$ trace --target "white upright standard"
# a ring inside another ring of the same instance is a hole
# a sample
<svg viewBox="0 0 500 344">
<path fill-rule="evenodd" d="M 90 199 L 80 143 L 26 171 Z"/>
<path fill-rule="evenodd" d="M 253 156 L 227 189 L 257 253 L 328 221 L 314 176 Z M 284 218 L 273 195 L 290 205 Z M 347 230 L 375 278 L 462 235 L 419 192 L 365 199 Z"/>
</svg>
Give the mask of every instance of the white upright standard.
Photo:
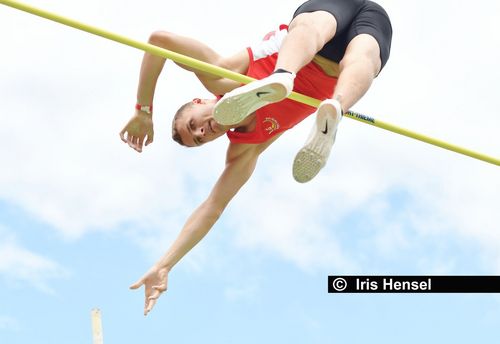
<svg viewBox="0 0 500 344">
<path fill-rule="evenodd" d="M 92 309 L 91 313 L 92 331 L 93 340 L 93 344 L 103 344 L 103 333 L 102 329 L 101 312 L 99 309 L 95 308 L 96 309 Z"/>
</svg>

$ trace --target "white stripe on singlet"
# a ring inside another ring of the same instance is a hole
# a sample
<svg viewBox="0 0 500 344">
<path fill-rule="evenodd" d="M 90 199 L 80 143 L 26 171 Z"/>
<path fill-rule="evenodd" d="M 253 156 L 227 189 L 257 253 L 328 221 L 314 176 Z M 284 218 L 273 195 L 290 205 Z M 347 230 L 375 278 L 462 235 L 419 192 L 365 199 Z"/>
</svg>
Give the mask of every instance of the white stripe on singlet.
<svg viewBox="0 0 500 344">
<path fill-rule="evenodd" d="M 264 40 L 250 46 L 254 56 L 254 61 L 264 58 L 278 52 L 280 48 L 282 43 L 288 32 L 286 29 L 282 30 L 275 30 L 275 34 L 271 36 L 268 40 Z"/>
</svg>

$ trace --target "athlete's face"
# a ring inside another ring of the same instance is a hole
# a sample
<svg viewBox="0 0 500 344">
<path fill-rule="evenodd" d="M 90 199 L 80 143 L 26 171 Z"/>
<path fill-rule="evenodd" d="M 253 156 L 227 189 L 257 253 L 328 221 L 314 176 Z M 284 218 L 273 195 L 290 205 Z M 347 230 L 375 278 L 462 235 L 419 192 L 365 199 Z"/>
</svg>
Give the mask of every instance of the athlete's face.
<svg viewBox="0 0 500 344">
<path fill-rule="evenodd" d="M 216 100 L 207 100 L 195 99 L 190 107 L 186 108 L 183 113 L 175 122 L 175 126 L 185 146 L 196 147 L 213 140 L 221 136 L 227 132 L 230 128 L 218 124 L 214 119 L 212 113 Z"/>
</svg>

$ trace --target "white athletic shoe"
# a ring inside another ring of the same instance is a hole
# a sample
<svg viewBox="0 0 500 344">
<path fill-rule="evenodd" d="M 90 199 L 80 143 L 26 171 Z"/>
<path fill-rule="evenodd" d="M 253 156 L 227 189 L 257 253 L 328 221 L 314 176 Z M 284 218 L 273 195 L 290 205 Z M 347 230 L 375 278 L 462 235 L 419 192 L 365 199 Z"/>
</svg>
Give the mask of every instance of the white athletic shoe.
<svg viewBox="0 0 500 344">
<path fill-rule="evenodd" d="M 327 161 L 337 133 L 337 128 L 342 116 L 341 104 L 337 100 L 329 99 L 321 103 L 316 113 L 316 121 L 310 135 L 303 148 L 297 154 L 294 160 L 293 167 L 293 174 L 294 178 L 297 182 L 304 183 L 312 180 L 325 165 Z"/>
<path fill-rule="evenodd" d="M 277 102 L 286 98 L 292 91 L 295 74 L 289 73 L 275 73 L 263 79 L 252 82 L 244 86 L 237 88 L 223 96 L 217 103 L 213 111 L 215 121 L 223 125 L 229 125 L 238 124 L 251 114 L 260 108 L 271 103 Z"/>
</svg>

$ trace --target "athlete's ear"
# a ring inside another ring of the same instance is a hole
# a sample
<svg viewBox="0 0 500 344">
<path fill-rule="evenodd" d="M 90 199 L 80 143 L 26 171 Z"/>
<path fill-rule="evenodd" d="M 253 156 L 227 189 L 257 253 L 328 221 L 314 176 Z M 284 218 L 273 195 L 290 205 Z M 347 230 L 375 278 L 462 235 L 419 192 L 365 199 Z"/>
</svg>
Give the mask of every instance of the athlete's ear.
<svg viewBox="0 0 500 344">
<path fill-rule="evenodd" d="M 202 102 L 203 101 L 199 98 L 194 98 L 192 102 L 195 104 L 201 104 Z"/>
</svg>

